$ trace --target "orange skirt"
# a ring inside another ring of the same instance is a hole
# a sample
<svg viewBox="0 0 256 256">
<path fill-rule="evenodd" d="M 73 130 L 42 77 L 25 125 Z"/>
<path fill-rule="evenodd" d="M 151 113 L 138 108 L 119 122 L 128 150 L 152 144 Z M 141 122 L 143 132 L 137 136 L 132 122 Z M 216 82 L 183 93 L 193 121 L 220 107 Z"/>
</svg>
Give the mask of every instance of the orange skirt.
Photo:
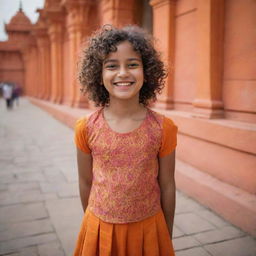
<svg viewBox="0 0 256 256">
<path fill-rule="evenodd" d="M 153 216 L 141 221 L 127 224 L 114 224 L 105 222 L 101 220 L 88 210 L 86 210 L 82 223 L 75 250 L 74 256 L 173 256 L 175 255 L 163 213 L 162 211 Z"/>
</svg>

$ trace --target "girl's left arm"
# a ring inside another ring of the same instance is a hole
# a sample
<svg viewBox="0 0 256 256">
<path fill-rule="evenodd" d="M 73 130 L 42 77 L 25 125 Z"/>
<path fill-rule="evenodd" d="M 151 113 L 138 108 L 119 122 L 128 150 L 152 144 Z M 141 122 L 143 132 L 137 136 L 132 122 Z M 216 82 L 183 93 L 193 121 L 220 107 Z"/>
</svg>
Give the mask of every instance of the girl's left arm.
<svg viewBox="0 0 256 256">
<path fill-rule="evenodd" d="M 175 150 L 170 154 L 168 155 L 163 157 L 159 157 L 159 173 L 158 178 L 161 194 L 161 204 L 165 218 L 169 231 L 172 240 L 173 225 L 175 209 L 175 205 L 176 189 L 174 174 L 175 170 Z"/>
</svg>

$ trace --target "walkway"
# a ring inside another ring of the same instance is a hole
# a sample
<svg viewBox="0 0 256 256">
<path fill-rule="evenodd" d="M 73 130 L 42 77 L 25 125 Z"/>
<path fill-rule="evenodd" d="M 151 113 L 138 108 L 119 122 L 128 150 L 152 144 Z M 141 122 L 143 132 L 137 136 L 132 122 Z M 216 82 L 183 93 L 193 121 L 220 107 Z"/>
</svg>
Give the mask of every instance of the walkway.
<svg viewBox="0 0 256 256">
<path fill-rule="evenodd" d="M 82 217 L 82 210 L 78 193 L 77 175 L 75 153 L 73 142 L 73 131 L 24 99 L 22 99 L 19 106 L 10 111 L 5 110 L 4 100 L 0 100 L 0 211 L 0 255 L 17 256 L 71 256 Z M 209 210 L 178 191 L 174 233 L 174 244 L 177 256 L 256 256 L 256 243 L 255 239 L 225 221 Z"/>
</svg>

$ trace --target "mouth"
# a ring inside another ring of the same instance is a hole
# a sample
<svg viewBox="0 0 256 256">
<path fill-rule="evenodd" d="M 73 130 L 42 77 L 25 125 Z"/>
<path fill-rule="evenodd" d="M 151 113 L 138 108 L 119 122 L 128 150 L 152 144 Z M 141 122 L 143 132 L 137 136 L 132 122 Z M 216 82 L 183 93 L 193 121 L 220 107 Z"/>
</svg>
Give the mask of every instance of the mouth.
<svg viewBox="0 0 256 256">
<path fill-rule="evenodd" d="M 114 86 L 119 87 L 128 87 L 135 83 L 136 82 L 114 82 L 114 84 L 113 82 Z"/>
</svg>

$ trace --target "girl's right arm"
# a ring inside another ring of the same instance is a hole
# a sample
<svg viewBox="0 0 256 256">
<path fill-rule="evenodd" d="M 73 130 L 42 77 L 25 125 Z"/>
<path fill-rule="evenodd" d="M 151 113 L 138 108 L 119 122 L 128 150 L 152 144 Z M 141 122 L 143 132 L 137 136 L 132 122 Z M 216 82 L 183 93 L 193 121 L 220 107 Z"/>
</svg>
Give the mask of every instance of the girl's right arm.
<svg viewBox="0 0 256 256">
<path fill-rule="evenodd" d="M 92 174 L 92 158 L 91 154 L 87 154 L 82 151 L 78 148 L 77 149 L 77 158 L 78 168 L 79 188 L 81 201 L 84 212 L 85 212 L 86 208 L 87 208 L 90 191 L 91 190 L 92 180 L 93 175 Z"/>
</svg>

